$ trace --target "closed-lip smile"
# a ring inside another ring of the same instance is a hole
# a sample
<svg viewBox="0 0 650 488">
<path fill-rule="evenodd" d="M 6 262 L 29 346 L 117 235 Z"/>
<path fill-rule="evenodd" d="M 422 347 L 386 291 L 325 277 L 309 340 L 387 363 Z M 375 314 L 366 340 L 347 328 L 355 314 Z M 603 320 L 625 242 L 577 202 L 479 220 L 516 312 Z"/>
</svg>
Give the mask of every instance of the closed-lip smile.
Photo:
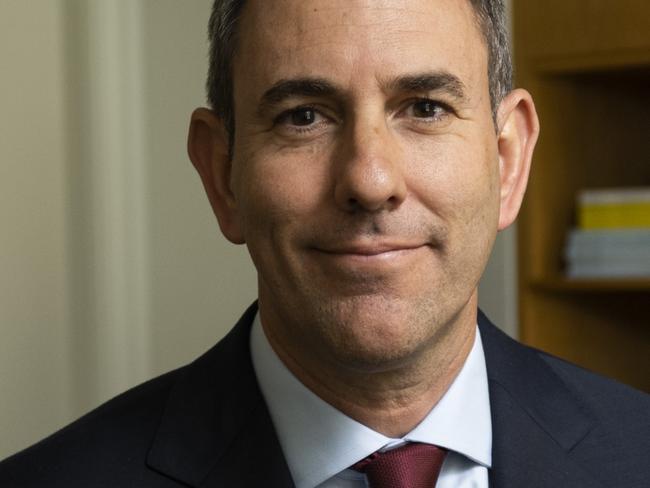
<svg viewBox="0 0 650 488">
<path fill-rule="evenodd" d="M 356 256 L 361 257 L 379 257 L 383 255 L 388 256 L 415 250 L 427 245 L 423 243 L 412 243 L 386 242 L 372 242 L 346 243 L 322 247 L 317 247 L 318 251 L 327 254 L 352 257 Z"/>
</svg>

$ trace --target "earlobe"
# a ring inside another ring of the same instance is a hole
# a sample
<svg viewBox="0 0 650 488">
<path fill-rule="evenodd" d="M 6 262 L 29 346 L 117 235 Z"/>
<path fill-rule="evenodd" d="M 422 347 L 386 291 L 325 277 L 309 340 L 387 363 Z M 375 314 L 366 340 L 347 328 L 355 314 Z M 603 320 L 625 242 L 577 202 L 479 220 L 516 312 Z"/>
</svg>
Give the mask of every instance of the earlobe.
<svg viewBox="0 0 650 488">
<path fill-rule="evenodd" d="M 236 199 L 231 187 L 231 161 L 229 156 L 228 137 L 222 122 L 213 111 L 206 108 L 198 108 L 192 114 L 188 137 L 188 154 L 201 179 L 211 206 L 224 236 L 236 245 L 245 243 L 238 216 Z"/>
<path fill-rule="evenodd" d="M 509 93 L 500 104 L 497 119 L 499 129 L 498 142 L 500 181 L 500 211 L 498 229 L 502 230 L 509 226 L 515 219 L 520 209 L 526 188 L 534 149 L 539 132 L 539 123 L 533 100 L 530 94 L 522 89 L 516 89 Z"/>
</svg>

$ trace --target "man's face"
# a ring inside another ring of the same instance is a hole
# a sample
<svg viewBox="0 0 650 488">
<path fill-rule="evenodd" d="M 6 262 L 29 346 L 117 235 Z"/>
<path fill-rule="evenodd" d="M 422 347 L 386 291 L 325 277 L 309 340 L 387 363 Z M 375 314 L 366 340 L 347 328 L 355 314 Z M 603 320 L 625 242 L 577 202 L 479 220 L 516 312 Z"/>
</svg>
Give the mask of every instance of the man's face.
<svg viewBox="0 0 650 488">
<path fill-rule="evenodd" d="M 475 308 L 475 290 L 495 237 L 499 215 L 499 160 L 488 92 L 487 52 L 469 3 L 461 0 L 273 0 L 251 0 L 244 9 L 233 76 L 236 126 L 231 180 L 234 219 L 258 270 L 260 307 L 264 324 L 276 342 L 304 349 L 324 360 L 368 366 L 406 359 L 445 332 L 463 311 Z"/>
</svg>

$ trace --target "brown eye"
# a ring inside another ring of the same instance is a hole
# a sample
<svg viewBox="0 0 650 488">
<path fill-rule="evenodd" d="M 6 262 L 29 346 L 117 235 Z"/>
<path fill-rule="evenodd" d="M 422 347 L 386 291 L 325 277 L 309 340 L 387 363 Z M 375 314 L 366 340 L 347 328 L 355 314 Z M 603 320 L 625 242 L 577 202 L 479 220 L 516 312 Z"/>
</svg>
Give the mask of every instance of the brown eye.
<svg viewBox="0 0 650 488">
<path fill-rule="evenodd" d="M 303 106 L 297 106 L 283 112 L 273 120 L 273 130 L 282 135 L 291 136 L 313 136 L 321 134 L 329 128 L 333 123 L 332 119 L 326 116 L 320 108 L 307 105 Z"/>
<path fill-rule="evenodd" d="M 314 123 L 316 118 L 316 113 L 314 109 L 308 107 L 304 107 L 295 110 L 291 112 L 290 117 L 291 124 L 297 126 L 306 126 L 310 125 Z"/>
<path fill-rule="evenodd" d="M 436 102 L 429 100 L 421 100 L 414 103 L 412 107 L 413 112 L 413 116 L 420 118 L 430 118 L 439 117 L 443 112 L 443 108 Z"/>
</svg>

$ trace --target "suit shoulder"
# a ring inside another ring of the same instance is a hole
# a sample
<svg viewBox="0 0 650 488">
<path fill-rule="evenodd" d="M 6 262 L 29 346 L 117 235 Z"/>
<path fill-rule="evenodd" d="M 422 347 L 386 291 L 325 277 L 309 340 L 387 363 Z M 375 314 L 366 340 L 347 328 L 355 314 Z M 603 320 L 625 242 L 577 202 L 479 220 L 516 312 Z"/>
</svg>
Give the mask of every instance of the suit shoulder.
<svg viewBox="0 0 650 488">
<path fill-rule="evenodd" d="M 545 353 L 540 353 L 541 357 L 564 382 L 584 406 L 585 412 L 595 420 L 594 427 L 584 440 L 586 444 L 607 444 L 609 450 L 628 453 L 626 462 L 636 466 L 634 459 L 650 451 L 650 395 L 614 380 L 607 378 Z"/>
<path fill-rule="evenodd" d="M 534 388 L 519 388 L 523 385 L 539 385 L 539 377 L 526 376 L 534 374 L 538 375 L 550 370 L 552 377 L 558 379 L 570 391 L 572 396 L 581 403 L 589 406 L 588 410 L 593 410 L 602 415 L 611 414 L 627 410 L 646 425 L 650 423 L 650 395 L 611 379 L 605 377 L 545 352 L 520 343 L 496 328 L 483 313 L 479 310 L 479 326 L 488 363 L 488 373 L 491 380 L 502 382 L 505 378 L 509 388 L 530 393 L 537 393 Z M 491 368 L 499 371 L 497 380 Z M 538 370 L 539 360 L 545 366 Z M 554 380 L 550 380 L 552 385 Z"/>
<path fill-rule="evenodd" d="M 141 468 L 130 466 L 136 462 L 142 463 L 161 418 L 169 392 L 177 377 L 184 373 L 182 368 L 148 381 L 129 390 L 108 401 L 65 427 L 34 445 L 0 462 L 0 486 L 16 487 L 67 486 L 99 486 L 93 480 L 103 478 L 118 481 L 120 472 L 133 472 Z M 114 473 L 109 478 L 101 475 L 108 472 Z"/>
<path fill-rule="evenodd" d="M 650 424 L 650 395 L 617 381 L 598 374 L 544 352 L 537 352 L 551 368 L 559 376 L 579 394 L 582 399 L 603 412 L 620 412 L 625 411 L 631 413 L 636 412 Z"/>
</svg>

